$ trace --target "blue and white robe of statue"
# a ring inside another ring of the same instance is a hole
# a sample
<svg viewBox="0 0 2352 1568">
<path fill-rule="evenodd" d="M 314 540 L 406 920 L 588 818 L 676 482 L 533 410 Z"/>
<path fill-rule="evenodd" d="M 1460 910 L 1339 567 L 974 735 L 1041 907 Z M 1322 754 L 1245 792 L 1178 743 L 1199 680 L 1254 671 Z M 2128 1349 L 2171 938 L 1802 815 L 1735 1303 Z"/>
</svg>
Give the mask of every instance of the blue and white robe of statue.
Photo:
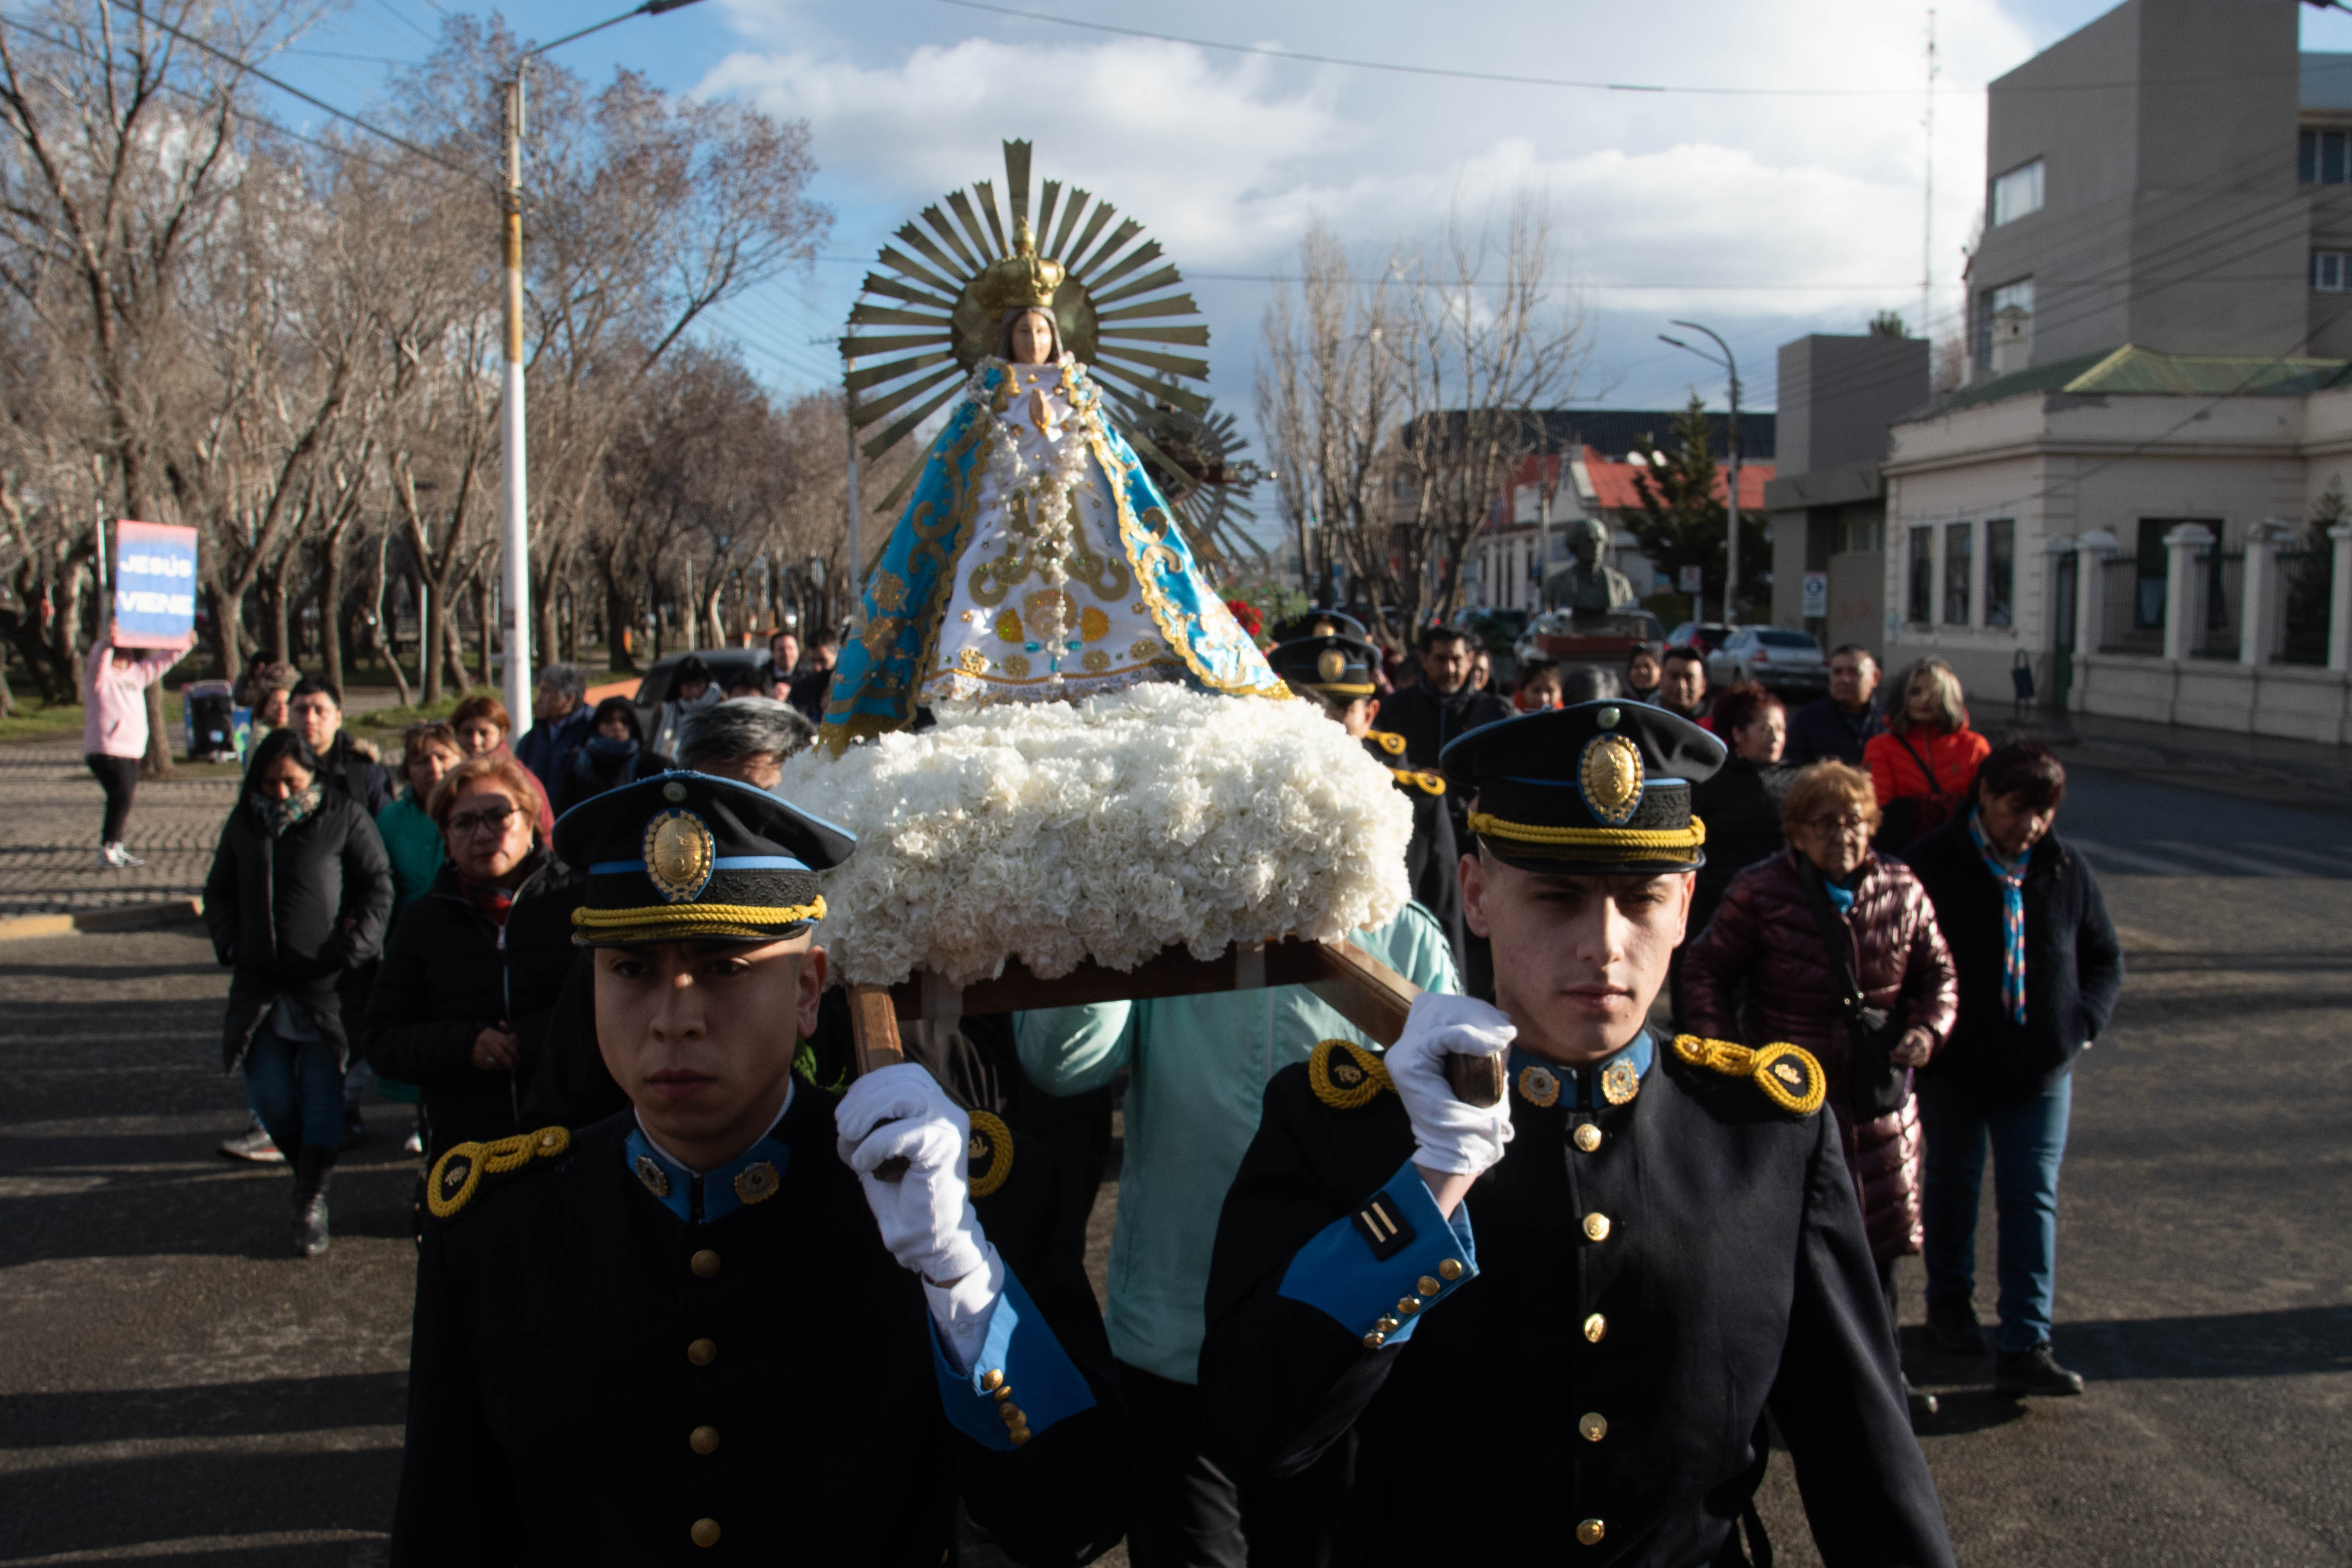
<svg viewBox="0 0 2352 1568">
<path fill-rule="evenodd" d="M 1054 364 L 1013 366 L 995 358 L 982 362 L 929 452 L 908 505 L 865 588 L 862 630 L 842 651 L 824 717 L 822 738 L 836 750 L 858 737 L 907 728 L 919 703 L 1038 701 L 1089 696 L 1151 679 L 1184 680 L 1203 690 L 1281 698 L 1290 694 L 1198 569 L 1166 502 L 1129 445 L 1102 414 L 1099 391 L 1072 355 Z"/>
</svg>

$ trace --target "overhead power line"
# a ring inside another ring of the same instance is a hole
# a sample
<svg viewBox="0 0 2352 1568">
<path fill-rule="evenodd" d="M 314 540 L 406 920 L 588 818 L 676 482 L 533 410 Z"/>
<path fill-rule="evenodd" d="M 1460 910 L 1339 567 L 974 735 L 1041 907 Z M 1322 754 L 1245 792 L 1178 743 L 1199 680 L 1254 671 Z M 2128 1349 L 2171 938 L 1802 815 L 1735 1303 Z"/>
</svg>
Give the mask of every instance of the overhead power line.
<svg viewBox="0 0 2352 1568">
<path fill-rule="evenodd" d="M 412 154 L 470 179 L 483 180 L 478 172 L 448 160 L 412 142 L 309 93 L 207 41 L 142 10 L 132 0 L 112 0 L 113 5 L 140 16 L 142 20 L 244 73 L 251 76 L 303 102 L 399 147 Z"/>
<path fill-rule="evenodd" d="M 1651 84 L 1544 77 L 1359 58 L 1193 37 L 992 4 L 984 0 L 937 0 L 940 4 L 1024 20 L 1123 37 L 1181 44 L 1197 48 L 1404 75 L 1614 93 L 1749 98 L 1910 99 L 1920 95 L 1913 89 L 1790 88 Z M 2168 79 L 2118 78 L 2092 81 L 2011 83 L 2001 88 L 2002 92 L 2062 92 L 2183 86 L 2236 80 L 2266 79 L 2284 73 L 2230 73 Z M 2352 63 L 2327 63 L 2314 68 L 2322 70 L 2352 69 Z M 1973 96 L 1986 88 L 1951 89 Z"/>
</svg>

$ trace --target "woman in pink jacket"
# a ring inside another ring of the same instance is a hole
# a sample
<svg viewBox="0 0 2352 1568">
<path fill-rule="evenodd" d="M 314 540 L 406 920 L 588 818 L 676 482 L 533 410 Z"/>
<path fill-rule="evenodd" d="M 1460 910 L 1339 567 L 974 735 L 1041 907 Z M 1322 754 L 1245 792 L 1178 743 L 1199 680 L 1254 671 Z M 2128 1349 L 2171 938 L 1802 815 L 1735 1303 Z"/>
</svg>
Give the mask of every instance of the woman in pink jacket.
<svg viewBox="0 0 2352 1568">
<path fill-rule="evenodd" d="M 193 633 L 175 645 L 143 651 L 115 647 L 111 627 L 84 660 L 85 759 L 106 795 L 100 864 L 107 868 L 128 868 L 144 863 L 126 849 L 121 837 L 150 736 L 144 689 L 163 676 L 194 643 Z"/>
</svg>

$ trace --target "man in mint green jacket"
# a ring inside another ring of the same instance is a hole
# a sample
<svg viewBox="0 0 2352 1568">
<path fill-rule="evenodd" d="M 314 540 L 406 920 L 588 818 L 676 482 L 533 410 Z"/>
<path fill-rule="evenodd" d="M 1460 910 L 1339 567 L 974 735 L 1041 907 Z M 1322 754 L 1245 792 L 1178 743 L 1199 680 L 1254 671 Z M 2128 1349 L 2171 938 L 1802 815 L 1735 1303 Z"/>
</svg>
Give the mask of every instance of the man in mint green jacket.
<svg viewBox="0 0 2352 1568">
<path fill-rule="evenodd" d="M 1259 1560 L 1294 1560 L 1286 1549 L 1295 1531 L 1317 1530 L 1316 1499 L 1344 1479 L 1310 1473 L 1272 1495 L 1244 1497 L 1209 1456 L 1199 1426 L 1195 1365 L 1204 1331 L 1204 1295 L 1220 1207 L 1258 1126 L 1264 1088 L 1278 1070 L 1308 1058 L 1325 1038 L 1372 1044 L 1303 986 L 1284 987 L 1040 1011 L 1016 1016 L 1020 1063 L 1030 1080 L 1045 1092 L 1071 1096 L 1101 1087 L 1129 1068 L 1118 1216 L 1110 1256 L 1108 1327 L 1137 1438 L 1129 1546 L 1135 1566 L 1244 1564 L 1255 1545 Z M 1427 991 L 1460 990 L 1444 931 L 1422 906 L 1410 902 L 1391 920 L 1349 939 Z"/>
</svg>

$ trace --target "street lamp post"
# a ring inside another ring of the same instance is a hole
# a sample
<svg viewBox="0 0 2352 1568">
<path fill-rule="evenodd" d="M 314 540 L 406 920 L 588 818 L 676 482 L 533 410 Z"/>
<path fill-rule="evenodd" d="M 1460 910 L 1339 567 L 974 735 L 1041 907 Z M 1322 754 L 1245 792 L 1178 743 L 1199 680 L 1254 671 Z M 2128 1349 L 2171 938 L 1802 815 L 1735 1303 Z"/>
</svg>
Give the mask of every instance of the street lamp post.
<svg viewBox="0 0 2352 1568">
<path fill-rule="evenodd" d="M 1739 526 L 1739 387 L 1735 357 L 1727 343 L 1712 330 L 1695 322 L 1676 320 L 1669 323 L 1705 334 L 1723 352 L 1721 360 L 1667 334 L 1659 334 L 1660 340 L 1725 368 L 1728 376 L 1729 417 L 1727 440 L 1728 455 L 1727 487 L 1727 555 L 1723 618 L 1727 626 L 1736 625 L 1736 597 L 1739 574 L 1740 538 Z"/>
<path fill-rule="evenodd" d="M 523 319 L 521 142 L 525 103 L 524 69 L 531 59 L 561 46 L 638 16 L 656 16 L 693 4 L 697 0 L 647 0 L 636 8 L 517 55 L 504 93 L 505 186 L 502 195 L 502 257 L 505 288 L 505 319 L 501 444 L 503 473 L 501 533 L 506 665 L 504 684 L 507 705 L 520 735 L 531 710 L 531 683 L 525 375 L 523 357 Z"/>
</svg>

